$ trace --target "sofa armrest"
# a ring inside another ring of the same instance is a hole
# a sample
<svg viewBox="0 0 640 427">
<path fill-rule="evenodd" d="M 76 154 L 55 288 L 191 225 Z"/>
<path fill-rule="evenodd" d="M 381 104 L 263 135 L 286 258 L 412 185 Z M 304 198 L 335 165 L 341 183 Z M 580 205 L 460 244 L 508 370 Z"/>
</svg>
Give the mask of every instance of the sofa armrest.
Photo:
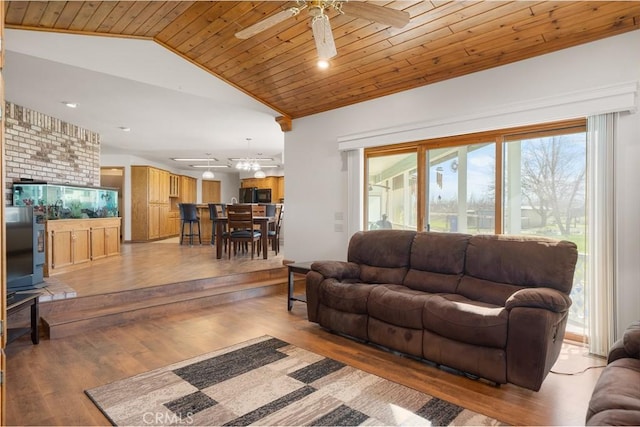
<svg viewBox="0 0 640 427">
<path fill-rule="evenodd" d="M 634 322 L 624 332 L 623 337 L 617 340 L 611 347 L 608 352 L 607 359 L 607 364 L 614 362 L 616 360 L 624 358 L 633 358 L 640 359 L 640 322 Z"/>
<path fill-rule="evenodd" d="M 619 339 L 611 347 L 608 352 L 607 360 L 607 364 L 611 363 L 616 360 L 623 358 L 628 358 L 629 356 L 624 348 L 623 339 Z"/>
<path fill-rule="evenodd" d="M 360 266 L 356 263 L 340 261 L 317 261 L 312 263 L 311 270 L 319 273 L 326 278 L 331 278 L 339 280 L 352 279 L 358 279 L 360 276 Z"/>
<path fill-rule="evenodd" d="M 511 295 L 507 300 L 504 307 L 509 310 L 515 307 L 525 307 L 546 309 L 557 313 L 561 313 L 568 310 L 572 302 L 569 296 L 557 290 L 549 288 L 526 288 L 518 291 Z"/>
</svg>

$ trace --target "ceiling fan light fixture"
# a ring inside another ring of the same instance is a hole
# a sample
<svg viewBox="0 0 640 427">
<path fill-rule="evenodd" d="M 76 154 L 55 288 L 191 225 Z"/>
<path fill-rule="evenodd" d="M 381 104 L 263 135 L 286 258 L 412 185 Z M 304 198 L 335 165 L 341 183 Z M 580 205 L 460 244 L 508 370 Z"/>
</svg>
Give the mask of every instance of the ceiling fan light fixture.
<svg viewBox="0 0 640 427">
<path fill-rule="evenodd" d="M 337 52 L 328 16 L 324 14 L 317 16 L 315 16 L 312 21 L 312 27 L 314 39 L 319 58 L 326 60 L 330 59 L 337 55 Z"/>
</svg>

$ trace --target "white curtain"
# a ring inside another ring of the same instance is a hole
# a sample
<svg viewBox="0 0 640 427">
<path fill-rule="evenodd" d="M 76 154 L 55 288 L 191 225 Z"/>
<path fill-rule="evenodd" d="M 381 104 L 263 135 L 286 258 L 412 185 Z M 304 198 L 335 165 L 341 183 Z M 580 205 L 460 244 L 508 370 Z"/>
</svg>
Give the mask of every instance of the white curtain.
<svg viewBox="0 0 640 427">
<path fill-rule="evenodd" d="M 588 117 L 587 126 L 587 206 L 588 225 L 586 293 L 588 312 L 589 352 L 605 357 L 615 338 L 615 291 L 614 204 L 615 200 L 614 169 L 614 148 L 617 113 L 613 113 Z"/>
</svg>

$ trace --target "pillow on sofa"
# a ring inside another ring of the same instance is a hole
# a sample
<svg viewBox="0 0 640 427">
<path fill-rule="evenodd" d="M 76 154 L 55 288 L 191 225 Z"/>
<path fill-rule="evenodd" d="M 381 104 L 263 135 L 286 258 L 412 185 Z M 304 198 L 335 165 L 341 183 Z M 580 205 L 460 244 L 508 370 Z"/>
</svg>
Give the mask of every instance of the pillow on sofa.
<svg viewBox="0 0 640 427">
<path fill-rule="evenodd" d="M 355 233 L 350 240 L 348 251 L 348 261 L 353 263 L 360 264 L 360 280 L 369 283 L 381 283 L 402 284 L 408 268 L 412 243 L 416 232 L 407 230 L 374 230 Z"/>
<path fill-rule="evenodd" d="M 434 293 L 455 293 L 461 276 L 464 270 L 465 255 L 468 243 L 472 235 L 456 233 L 422 232 L 424 233 L 417 233 L 414 239 L 411 251 L 411 267 L 404 281 L 404 285 L 412 289 Z"/>
<path fill-rule="evenodd" d="M 569 295 L 573 284 L 573 276 L 578 254 L 576 245 L 570 242 L 541 237 L 493 235 L 475 235 L 470 239 L 467 251 L 465 273 L 471 276 L 489 281 L 526 287 L 547 287 L 557 289 Z"/>
</svg>

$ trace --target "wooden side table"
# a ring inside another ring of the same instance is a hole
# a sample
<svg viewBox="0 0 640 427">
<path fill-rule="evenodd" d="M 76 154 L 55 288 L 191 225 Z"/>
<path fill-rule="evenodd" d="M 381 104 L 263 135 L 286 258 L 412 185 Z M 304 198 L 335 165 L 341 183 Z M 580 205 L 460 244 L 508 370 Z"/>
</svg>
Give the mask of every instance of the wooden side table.
<svg viewBox="0 0 640 427">
<path fill-rule="evenodd" d="M 288 310 L 289 312 L 292 308 L 294 301 L 300 301 L 306 303 L 306 295 L 300 295 L 296 296 L 293 294 L 294 290 L 294 274 L 305 274 L 311 270 L 312 261 L 307 262 L 299 262 L 295 263 L 287 264 L 288 270 L 288 298 L 287 302 Z"/>
<path fill-rule="evenodd" d="M 27 333 L 31 333 L 31 340 L 33 344 L 39 344 L 39 308 L 38 301 L 41 294 L 40 292 L 30 292 L 26 293 L 17 293 L 7 299 L 7 318 L 12 314 L 20 311 L 30 306 L 31 313 L 30 324 L 30 328 L 7 328 L 7 343 L 8 343 Z"/>
</svg>

